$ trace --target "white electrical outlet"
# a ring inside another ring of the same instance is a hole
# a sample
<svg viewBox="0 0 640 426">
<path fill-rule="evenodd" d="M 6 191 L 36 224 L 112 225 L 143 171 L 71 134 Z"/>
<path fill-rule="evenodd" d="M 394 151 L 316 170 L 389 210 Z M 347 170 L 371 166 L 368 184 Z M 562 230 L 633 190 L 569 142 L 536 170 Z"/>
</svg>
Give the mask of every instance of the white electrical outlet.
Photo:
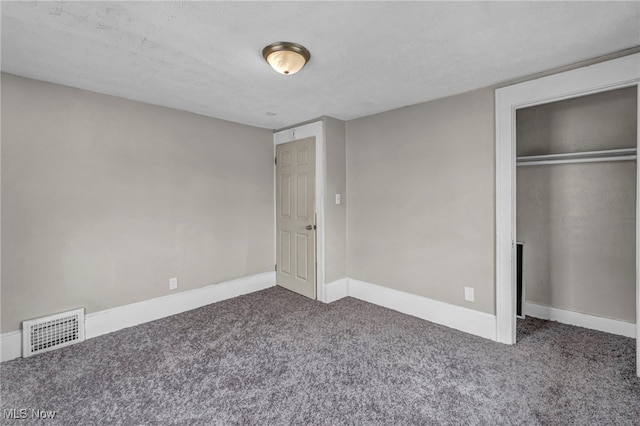
<svg viewBox="0 0 640 426">
<path fill-rule="evenodd" d="M 474 302 L 474 288 L 469 287 L 465 287 L 464 289 L 465 299 L 467 301 Z"/>
<path fill-rule="evenodd" d="M 335 204 L 337 205 L 341 204 L 341 195 L 339 194 L 335 194 Z"/>
<path fill-rule="evenodd" d="M 170 278 L 169 283 L 169 288 L 170 290 L 177 289 L 178 285 L 178 281 L 177 277 L 173 277 L 175 278 Z"/>
</svg>

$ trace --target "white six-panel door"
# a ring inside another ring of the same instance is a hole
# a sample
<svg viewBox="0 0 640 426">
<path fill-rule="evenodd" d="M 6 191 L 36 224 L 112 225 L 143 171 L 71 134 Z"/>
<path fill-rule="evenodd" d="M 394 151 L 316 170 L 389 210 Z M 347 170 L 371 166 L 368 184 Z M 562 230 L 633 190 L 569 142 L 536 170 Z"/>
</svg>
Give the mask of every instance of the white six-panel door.
<svg viewBox="0 0 640 426">
<path fill-rule="evenodd" d="M 276 150 L 276 284 L 312 299 L 316 299 L 316 258 L 315 189 L 315 137 L 277 145 Z"/>
</svg>

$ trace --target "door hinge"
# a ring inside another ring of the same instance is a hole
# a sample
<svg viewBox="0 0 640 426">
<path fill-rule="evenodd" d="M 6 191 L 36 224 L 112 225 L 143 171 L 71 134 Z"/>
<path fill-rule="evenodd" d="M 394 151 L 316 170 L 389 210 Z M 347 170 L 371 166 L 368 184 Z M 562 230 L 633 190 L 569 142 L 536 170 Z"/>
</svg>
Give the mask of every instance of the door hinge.
<svg viewBox="0 0 640 426">
<path fill-rule="evenodd" d="M 275 165 L 277 165 L 277 157 L 275 157 L 274 162 Z"/>
<path fill-rule="evenodd" d="M 274 271 L 278 272 L 277 271 L 277 264 L 275 264 L 274 267 Z"/>
</svg>

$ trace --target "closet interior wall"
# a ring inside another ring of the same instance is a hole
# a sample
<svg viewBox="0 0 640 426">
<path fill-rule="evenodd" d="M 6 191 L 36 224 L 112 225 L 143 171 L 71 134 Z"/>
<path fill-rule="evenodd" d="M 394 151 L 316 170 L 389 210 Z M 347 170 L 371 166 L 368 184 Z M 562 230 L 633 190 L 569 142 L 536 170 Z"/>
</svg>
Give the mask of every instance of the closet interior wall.
<svg viewBox="0 0 640 426">
<path fill-rule="evenodd" d="M 517 239 L 524 242 L 524 281 L 526 302 L 635 323 L 635 247 L 636 161 L 599 162 L 526 166 L 517 168 L 516 183 Z M 631 87 L 518 110 L 516 117 L 516 156 L 525 156 L 605 150 L 636 147 L 637 90 Z"/>
</svg>

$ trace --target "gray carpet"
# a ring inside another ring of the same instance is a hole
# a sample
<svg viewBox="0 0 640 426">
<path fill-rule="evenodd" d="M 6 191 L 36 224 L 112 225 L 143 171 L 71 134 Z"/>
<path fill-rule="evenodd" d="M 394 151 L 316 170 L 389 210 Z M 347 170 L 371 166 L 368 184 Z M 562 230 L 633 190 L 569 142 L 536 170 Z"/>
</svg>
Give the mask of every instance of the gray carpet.
<svg viewBox="0 0 640 426">
<path fill-rule="evenodd" d="M 627 338 L 535 319 L 519 322 L 517 346 L 505 346 L 350 298 L 327 305 L 303 298 L 280 288 L 273 288 L 124 330 L 52 352 L 1 364 L 1 409 L 29 409 L 28 419 L 11 421 L 3 418 L 1 424 L 49 424 L 72 425 L 116 424 L 208 425 L 217 424 L 412 425 L 463 424 L 482 425 L 505 424 L 618 425 L 640 425 L 640 381 L 635 375 L 635 340 Z M 44 421 L 31 418 L 31 408 L 57 411 L 53 420 Z"/>
</svg>

